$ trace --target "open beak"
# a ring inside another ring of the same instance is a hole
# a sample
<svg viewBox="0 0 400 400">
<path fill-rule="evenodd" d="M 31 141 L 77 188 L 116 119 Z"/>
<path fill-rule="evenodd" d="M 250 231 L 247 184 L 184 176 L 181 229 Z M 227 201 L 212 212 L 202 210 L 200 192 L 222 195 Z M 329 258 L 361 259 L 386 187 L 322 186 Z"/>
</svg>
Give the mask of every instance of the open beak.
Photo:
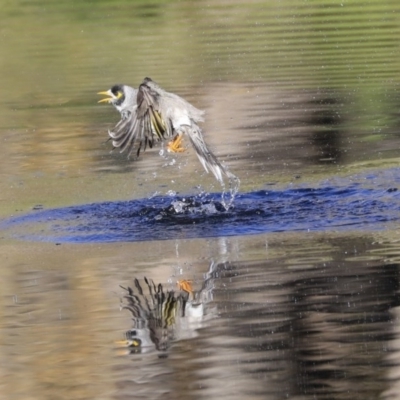
<svg viewBox="0 0 400 400">
<path fill-rule="evenodd" d="M 111 91 L 112 90 L 109 90 L 107 91 L 98 92 L 97 94 L 102 95 L 110 96 L 109 97 L 99 100 L 98 103 L 107 102 L 107 103 L 111 103 L 111 102 L 115 97 Z"/>
</svg>

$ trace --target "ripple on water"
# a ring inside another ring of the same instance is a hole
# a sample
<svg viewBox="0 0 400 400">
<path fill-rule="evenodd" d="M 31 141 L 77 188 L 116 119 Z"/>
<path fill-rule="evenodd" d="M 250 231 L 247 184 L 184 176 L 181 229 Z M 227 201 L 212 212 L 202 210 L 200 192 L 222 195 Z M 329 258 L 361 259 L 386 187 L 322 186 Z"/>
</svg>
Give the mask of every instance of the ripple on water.
<svg viewBox="0 0 400 400">
<path fill-rule="evenodd" d="M 386 224 L 398 220 L 400 208 L 399 193 L 395 188 L 386 186 L 387 180 L 382 179 L 380 184 L 375 180 L 372 188 L 365 185 L 366 179 L 359 179 L 362 184 L 352 181 L 335 180 L 335 185 L 326 184 L 313 188 L 302 187 L 279 190 L 262 190 L 238 194 L 233 205 L 227 210 L 221 200 L 221 194 L 216 193 L 193 196 L 157 196 L 135 200 L 87 204 L 56 209 L 40 210 L 3 221 L 1 227 L 12 235 L 22 239 L 58 242 L 103 242 L 165 240 L 181 238 L 193 238 L 227 236 L 239 236 L 272 232 L 341 230 L 358 229 L 376 230 L 384 228 Z"/>
</svg>

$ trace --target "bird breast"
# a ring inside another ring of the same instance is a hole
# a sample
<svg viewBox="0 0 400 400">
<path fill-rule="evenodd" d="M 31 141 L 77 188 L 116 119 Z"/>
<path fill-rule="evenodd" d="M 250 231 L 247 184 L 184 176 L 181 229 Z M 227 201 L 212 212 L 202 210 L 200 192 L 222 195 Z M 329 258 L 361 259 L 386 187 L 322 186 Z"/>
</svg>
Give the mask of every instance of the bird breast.
<svg viewBox="0 0 400 400">
<path fill-rule="evenodd" d="M 163 115 L 165 119 L 169 119 L 171 122 L 175 130 L 182 126 L 192 126 L 192 121 L 198 122 L 203 120 L 203 116 L 204 112 L 196 108 L 186 101 L 180 97 L 174 94 L 170 93 L 165 93 L 165 96 L 160 98 L 160 110 Z"/>
<path fill-rule="evenodd" d="M 191 121 L 189 117 L 186 113 L 179 112 L 179 110 L 175 110 L 175 112 L 171 113 L 171 119 L 173 127 L 176 130 L 180 128 L 182 126 L 191 126 Z"/>
</svg>

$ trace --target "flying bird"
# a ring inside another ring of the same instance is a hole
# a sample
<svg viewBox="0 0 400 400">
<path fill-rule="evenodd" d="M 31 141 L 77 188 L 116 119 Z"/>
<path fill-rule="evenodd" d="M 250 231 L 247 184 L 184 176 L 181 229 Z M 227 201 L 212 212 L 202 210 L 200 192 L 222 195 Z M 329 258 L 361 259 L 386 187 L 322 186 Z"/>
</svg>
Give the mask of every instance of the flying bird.
<svg viewBox="0 0 400 400">
<path fill-rule="evenodd" d="M 207 146 L 198 123 L 203 121 L 204 112 L 196 108 L 178 95 L 163 90 L 159 85 L 149 78 L 145 78 L 138 89 L 122 84 L 114 85 L 111 89 L 97 93 L 108 97 L 98 101 L 110 103 L 120 112 L 121 118 L 114 128 L 108 132 L 114 148 L 118 148 L 121 153 L 127 151 L 129 156 L 135 150 L 137 156 L 148 147 L 152 148 L 155 143 L 161 141 L 168 141 L 167 149 L 172 152 L 181 152 L 185 150 L 182 146 L 182 141 L 184 134 L 188 137 L 202 165 L 207 172 L 211 171 L 217 180 L 224 186 L 224 177 L 228 178 L 231 185 L 232 181 L 239 182 L 238 178 L 224 167 Z"/>
</svg>

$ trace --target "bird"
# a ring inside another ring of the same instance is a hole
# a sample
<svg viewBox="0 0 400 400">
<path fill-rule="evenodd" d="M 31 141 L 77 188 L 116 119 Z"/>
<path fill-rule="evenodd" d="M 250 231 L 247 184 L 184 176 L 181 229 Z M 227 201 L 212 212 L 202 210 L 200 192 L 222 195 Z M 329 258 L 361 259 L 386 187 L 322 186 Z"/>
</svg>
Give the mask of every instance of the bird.
<svg viewBox="0 0 400 400">
<path fill-rule="evenodd" d="M 120 310 L 128 310 L 131 315 L 133 324 L 132 328 L 125 332 L 125 338 L 116 342 L 119 348 L 123 348 L 131 353 L 141 353 L 156 350 L 165 354 L 174 341 L 196 337 L 198 329 L 202 327 L 204 322 L 219 315 L 217 307 L 212 305 L 215 280 L 220 277 L 226 267 L 226 263 L 218 263 L 211 261 L 208 271 L 204 276 L 200 289 L 194 289 L 192 280 L 185 279 L 177 280 L 177 290 L 167 289 L 161 283 L 155 284 L 153 280 L 144 276 L 142 285 L 135 276 L 132 286 L 120 286 L 124 291 L 120 300 Z"/>
<path fill-rule="evenodd" d="M 202 165 L 207 173 L 210 171 L 221 185 L 225 186 L 224 177 L 228 179 L 231 187 L 232 182 L 239 182 L 238 178 L 227 169 L 217 158 L 208 147 L 204 139 L 202 131 L 198 124 L 204 121 L 204 111 L 198 109 L 178 95 L 166 91 L 150 78 L 146 77 L 137 89 L 124 84 L 116 84 L 106 91 L 99 92 L 98 94 L 109 96 L 100 100 L 99 103 L 111 103 L 119 112 L 122 118 L 108 133 L 114 147 L 119 149 L 121 153 L 128 151 L 128 158 L 135 149 L 137 157 L 148 145 L 151 149 L 156 142 L 168 141 L 167 147 L 169 151 L 179 153 L 185 150 L 182 146 L 183 134 L 188 137 Z"/>
<path fill-rule="evenodd" d="M 183 331 L 177 328 L 182 326 L 182 320 L 186 317 L 192 318 L 195 314 L 199 320 L 203 315 L 203 304 L 194 301 L 194 294 L 191 281 L 183 280 L 177 282 L 178 286 L 178 291 L 170 290 L 165 290 L 162 284 L 156 285 L 153 280 L 144 277 L 145 285 L 141 285 L 137 278 L 134 279 L 134 288 L 120 286 L 126 291 L 121 300 L 121 309 L 129 310 L 132 316 L 133 327 L 125 333 L 125 341 L 118 341 L 118 343 L 128 347 L 134 352 L 143 351 L 147 351 L 154 346 L 159 351 L 167 351 L 173 341 L 182 336 L 188 336 L 191 329 L 185 325 Z M 192 312 L 196 309 L 196 313 Z"/>
</svg>

